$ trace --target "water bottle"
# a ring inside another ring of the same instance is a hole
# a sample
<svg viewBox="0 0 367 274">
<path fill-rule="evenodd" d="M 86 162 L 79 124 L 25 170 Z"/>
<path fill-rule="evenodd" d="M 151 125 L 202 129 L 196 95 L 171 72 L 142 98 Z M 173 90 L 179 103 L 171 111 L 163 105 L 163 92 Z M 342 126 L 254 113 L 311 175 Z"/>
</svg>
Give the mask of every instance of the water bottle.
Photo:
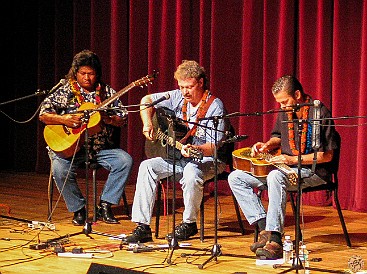
<svg viewBox="0 0 367 274">
<path fill-rule="evenodd" d="M 288 235 L 286 235 L 283 244 L 283 255 L 284 263 L 291 263 L 293 258 L 293 243 L 290 236 Z"/>
<path fill-rule="evenodd" d="M 309 252 L 306 247 L 306 245 L 302 245 L 300 251 L 300 260 L 303 261 L 304 267 L 309 267 L 309 262 L 308 260 Z"/>
</svg>

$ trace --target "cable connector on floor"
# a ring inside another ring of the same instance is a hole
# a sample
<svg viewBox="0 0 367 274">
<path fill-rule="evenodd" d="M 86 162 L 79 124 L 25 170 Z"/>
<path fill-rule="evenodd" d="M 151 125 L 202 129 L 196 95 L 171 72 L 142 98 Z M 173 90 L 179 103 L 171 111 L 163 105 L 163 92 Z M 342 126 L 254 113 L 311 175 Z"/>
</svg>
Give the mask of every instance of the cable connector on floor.
<svg viewBox="0 0 367 274">
<path fill-rule="evenodd" d="M 48 245 L 45 243 L 40 243 L 38 244 L 33 244 L 29 246 L 30 249 L 35 250 L 40 250 L 48 248 Z"/>
<path fill-rule="evenodd" d="M 32 223 L 29 223 L 28 226 L 29 228 L 34 229 L 43 229 L 41 228 L 45 227 L 51 230 L 56 230 L 56 228 L 55 224 L 47 222 L 32 221 Z"/>
<path fill-rule="evenodd" d="M 57 253 L 58 257 L 62 257 L 77 258 L 92 258 L 95 256 L 91 253 L 76 253 L 68 252 L 65 252 L 61 253 Z"/>
<path fill-rule="evenodd" d="M 83 248 L 79 247 L 76 247 L 72 249 L 72 253 L 75 254 L 80 254 L 84 253 L 84 252 Z"/>
</svg>

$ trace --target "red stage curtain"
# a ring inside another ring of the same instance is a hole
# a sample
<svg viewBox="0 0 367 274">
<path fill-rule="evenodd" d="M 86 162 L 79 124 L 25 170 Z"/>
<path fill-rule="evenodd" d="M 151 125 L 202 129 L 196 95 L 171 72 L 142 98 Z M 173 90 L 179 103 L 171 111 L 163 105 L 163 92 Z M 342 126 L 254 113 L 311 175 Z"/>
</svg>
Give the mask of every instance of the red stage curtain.
<svg viewBox="0 0 367 274">
<path fill-rule="evenodd" d="M 177 0 L 133 1 L 128 2 L 115 0 L 105 1 L 56 1 L 39 6 L 39 83 L 44 85 L 55 83 L 66 74 L 74 54 L 85 48 L 93 49 L 101 58 L 103 65 L 103 79 L 117 90 L 156 70 L 160 74 L 153 84 L 143 89 L 135 88 L 121 98 L 126 105 L 138 104 L 142 96 L 149 92 L 156 92 L 175 88 L 176 84 L 173 78 L 174 69 L 184 59 L 197 59 L 206 69 L 209 75 L 211 91 L 223 100 L 229 112 L 241 112 L 242 116 L 231 120 L 238 133 L 250 135 L 248 139 L 235 145 L 239 148 L 252 145 L 255 141 L 268 139 L 275 116 L 265 112 L 279 107 L 272 98 L 271 89 L 273 82 L 283 74 L 295 74 L 300 80 L 306 92 L 325 103 L 336 117 L 366 115 L 366 86 L 367 82 L 366 57 L 367 29 L 366 25 L 367 1 L 298 0 L 263 1 L 219 0 Z M 367 205 L 364 201 L 363 191 L 366 186 L 364 175 L 366 168 L 366 119 L 340 119 L 336 123 L 343 139 L 340 170 L 340 200 L 343 208 L 367 213 Z M 121 146 L 131 154 L 135 161 L 131 182 L 133 185 L 139 164 L 144 158 L 144 140 L 141 130 L 139 112 L 130 112 L 128 126 L 121 132 Z M 48 161 L 39 125 L 38 170 L 46 169 Z M 304 203 L 323 205 L 331 202 L 324 192 L 316 194 L 304 195 Z"/>
</svg>

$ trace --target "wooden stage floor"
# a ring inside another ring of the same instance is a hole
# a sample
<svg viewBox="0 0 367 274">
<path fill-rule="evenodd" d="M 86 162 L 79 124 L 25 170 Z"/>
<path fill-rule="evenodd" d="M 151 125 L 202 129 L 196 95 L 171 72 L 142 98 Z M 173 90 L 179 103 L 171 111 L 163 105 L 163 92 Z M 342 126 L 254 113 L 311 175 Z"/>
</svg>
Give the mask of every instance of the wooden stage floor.
<svg viewBox="0 0 367 274">
<path fill-rule="evenodd" d="M 179 243 L 181 247 L 172 251 L 167 249 L 138 252 L 129 251 L 127 246 L 120 247 L 120 240 L 109 236 L 130 233 L 135 226 L 123 213 L 122 205 L 112 208 L 122 224 L 110 225 L 100 222 L 92 223 L 92 233 L 85 233 L 82 227 L 76 227 L 71 224 L 72 214 L 67 211 L 62 198 L 55 208 L 52 222 L 47 222 L 47 193 L 48 175 L 31 173 L 0 173 L 0 204 L 1 208 L 0 229 L 0 273 L 134 273 L 139 272 L 152 273 L 281 273 L 289 270 L 289 266 L 274 269 L 271 265 L 256 265 L 260 263 L 249 249 L 249 245 L 253 242 L 253 229 L 245 220 L 246 235 L 241 235 L 233 205 L 232 196 L 219 193 L 217 240 L 214 239 L 214 198 L 207 193 L 205 204 L 205 240 L 201 243 L 198 235 L 187 241 Z M 309 250 L 311 273 L 345 273 L 348 269 L 348 261 L 354 256 L 360 256 L 365 262 L 367 259 L 367 213 L 343 211 L 352 244 L 352 249 L 346 246 L 336 209 L 329 207 L 303 206 L 302 212 L 304 240 Z M 147 245 L 153 248 L 168 245 L 163 235 L 172 230 L 172 215 L 161 217 L 160 237 Z M 63 248 L 69 253 L 75 248 L 82 248 L 90 258 L 74 258 L 57 256 L 54 252 L 56 248 Z M 286 232 L 294 239 L 294 224 L 290 204 L 287 205 Z M 176 223 L 180 222 L 183 208 L 180 189 L 178 189 Z M 62 238 L 47 248 L 39 250 L 29 249 L 33 245 L 45 243 L 58 238 Z M 131 208 L 135 185 L 131 182 L 125 190 Z M 220 247 L 221 255 L 210 260 L 211 250 L 215 245 Z M 85 189 L 85 181 L 81 178 L 79 184 Z M 289 272 L 304 273 L 303 269 L 289 271 Z M 167 258 L 172 258 L 171 264 L 167 263 Z M 56 190 L 55 201 L 59 194 Z M 154 228 L 154 216 L 152 228 Z"/>
</svg>

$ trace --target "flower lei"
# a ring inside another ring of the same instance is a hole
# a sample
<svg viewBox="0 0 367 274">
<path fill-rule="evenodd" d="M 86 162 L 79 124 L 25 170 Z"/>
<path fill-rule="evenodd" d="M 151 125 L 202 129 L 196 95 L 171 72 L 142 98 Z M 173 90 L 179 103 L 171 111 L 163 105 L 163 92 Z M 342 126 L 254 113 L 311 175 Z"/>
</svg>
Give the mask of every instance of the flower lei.
<svg viewBox="0 0 367 274">
<path fill-rule="evenodd" d="M 310 146 L 309 145 L 307 141 L 307 136 L 311 134 L 309 134 L 311 127 L 309 127 L 309 123 L 306 121 L 308 117 L 309 113 L 310 106 L 304 106 L 304 110 L 301 118 L 304 122 L 303 121 L 303 126 L 301 134 L 301 148 L 299 152 L 296 147 L 295 140 L 295 136 L 294 123 L 290 122 L 293 120 L 293 112 L 289 112 L 287 113 L 288 121 L 290 121 L 288 124 L 288 130 L 289 144 L 293 154 L 295 155 L 299 155 L 299 153 L 304 154 L 306 151 L 306 147 Z M 307 97 L 306 101 L 307 103 L 311 100 L 309 99 L 311 98 Z"/>
<path fill-rule="evenodd" d="M 69 79 L 71 80 L 69 80 L 71 88 L 73 94 L 77 100 L 78 105 L 77 106 L 77 107 L 81 106 L 84 101 L 84 98 L 81 93 L 81 88 L 76 80 Z M 96 88 L 96 93 L 95 98 L 97 106 L 98 105 L 101 103 L 101 99 L 100 95 L 101 91 L 101 86 L 99 83 Z"/>
<path fill-rule="evenodd" d="M 204 107 L 206 103 L 209 93 L 209 92 L 210 91 L 206 90 L 203 95 L 201 99 L 201 103 L 198 109 L 198 112 L 196 118 L 196 122 L 198 122 L 198 119 L 204 117 L 205 113 L 204 112 L 206 111 Z M 183 118 L 183 120 L 187 120 L 187 108 L 188 104 L 187 100 L 184 100 L 182 108 Z M 195 125 L 192 129 L 191 134 L 189 135 L 194 136 L 196 132 L 197 126 Z M 187 123 L 186 121 L 186 126 L 189 127 L 188 121 Z"/>
</svg>

